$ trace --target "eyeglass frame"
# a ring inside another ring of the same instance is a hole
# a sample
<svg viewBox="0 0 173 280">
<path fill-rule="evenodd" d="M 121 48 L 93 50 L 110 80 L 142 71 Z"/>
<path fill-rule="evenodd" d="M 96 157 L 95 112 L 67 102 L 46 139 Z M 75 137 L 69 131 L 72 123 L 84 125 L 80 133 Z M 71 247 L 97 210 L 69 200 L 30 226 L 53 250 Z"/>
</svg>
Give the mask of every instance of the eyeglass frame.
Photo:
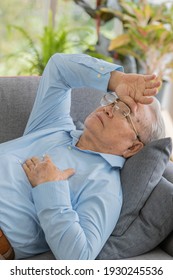
<svg viewBox="0 0 173 280">
<path fill-rule="evenodd" d="M 117 96 L 115 92 L 111 92 L 113 93 L 108 93 L 103 96 L 100 101 L 100 104 L 102 107 L 112 105 L 110 104 L 114 105 L 113 104 L 115 105 L 116 103 L 116 107 L 114 106 L 112 107 L 112 111 L 114 108 L 117 112 L 117 109 L 120 110 L 121 113 L 123 118 L 129 118 L 130 122 L 131 125 L 135 133 L 138 140 L 143 143 L 141 140 L 141 139 L 138 132 L 137 131 L 136 127 L 135 129 L 134 121 L 133 123 L 130 113 L 131 115 L 131 110 L 127 104 L 120 100 Z M 123 113 L 121 110 L 121 109 L 118 105 L 118 101 L 122 102 L 127 108 L 128 109 L 128 113 L 124 114 Z M 112 96 L 116 99 L 115 100 L 111 102 L 110 100 L 110 103 L 107 99 L 107 104 L 103 105 L 102 103 L 103 99 L 107 96 Z M 113 113 L 114 115 L 114 112 Z"/>
</svg>

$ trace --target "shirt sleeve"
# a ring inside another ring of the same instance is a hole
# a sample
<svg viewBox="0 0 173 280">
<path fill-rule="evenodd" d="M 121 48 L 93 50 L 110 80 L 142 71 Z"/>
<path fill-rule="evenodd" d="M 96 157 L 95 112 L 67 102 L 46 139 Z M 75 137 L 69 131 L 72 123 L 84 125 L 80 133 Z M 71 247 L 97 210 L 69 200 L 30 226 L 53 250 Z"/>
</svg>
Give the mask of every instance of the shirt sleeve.
<svg viewBox="0 0 173 280">
<path fill-rule="evenodd" d="M 122 67 L 115 64 L 109 63 L 89 56 L 84 54 L 55 54 L 50 59 L 45 69 L 39 85 L 35 102 L 28 122 L 24 134 L 27 134 L 42 129 L 51 128 L 56 127 L 68 131 L 74 129 L 72 120 L 70 116 L 71 96 L 71 89 L 75 88 L 84 87 L 95 88 L 106 92 L 110 76 L 110 72 L 114 70 L 123 71 Z"/>
<path fill-rule="evenodd" d="M 112 232 L 119 216 L 122 203 L 122 199 L 116 195 L 111 184 L 100 183 L 96 193 L 90 191 L 85 195 L 85 199 L 80 198 L 74 210 L 71 205 L 68 181 L 59 181 L 57 182 L 51 182 L 40 185 L 33 189 L 33 196 L 38 218 L 45 233 L 46 239 L 52 251 L 57 259 L 79 260 L 95 259 L 101 250 L 106 241 Z"/>
</svg>

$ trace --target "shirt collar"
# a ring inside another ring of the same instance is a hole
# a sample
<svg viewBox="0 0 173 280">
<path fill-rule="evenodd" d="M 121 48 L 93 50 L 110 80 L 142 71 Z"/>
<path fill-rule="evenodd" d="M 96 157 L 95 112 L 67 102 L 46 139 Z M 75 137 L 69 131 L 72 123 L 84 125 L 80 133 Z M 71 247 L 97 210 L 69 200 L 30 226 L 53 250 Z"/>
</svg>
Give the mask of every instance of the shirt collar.
<svg viewBox="0 0 173 280">
<path fill-rule="evenodd" d="M 121 156 L 109 154 L 101 153 L 88 150 L 83 150 L 88 153 L 98 154 L 103 158 L 113 167 L 118 167 L 122 168 L 125 162 L 125 158 L 124 158 Z M 78 149 L 76 146 L 77 142 L 78 142 L 81 135 L 82 135 L 83 131 L 79 130 L 74 130 L 70 132 L 70 134 L 72 138 L 72 146 L 74 146 Z"/>
</svg>

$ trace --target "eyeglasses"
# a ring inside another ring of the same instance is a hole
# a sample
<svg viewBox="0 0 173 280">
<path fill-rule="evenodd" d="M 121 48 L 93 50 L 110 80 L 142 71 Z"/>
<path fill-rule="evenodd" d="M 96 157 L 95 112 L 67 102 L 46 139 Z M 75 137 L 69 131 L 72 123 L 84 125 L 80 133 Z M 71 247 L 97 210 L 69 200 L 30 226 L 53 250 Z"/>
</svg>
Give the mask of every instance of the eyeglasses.
<svg viewBox="0 0 173 280">
<path fill-rule="evenodd" d="M 137 139 L 141 142 L 142 142 L 133 122 L 130 113 L 131 115 L 131 111 L 130 109 L 125 103 L 121 101 L 116 97 L 114 93 L 109 93 L 105 95 L 104 95 L 101 100 L 100 103 L 101 106 L 105 106 L 112 105 L 112 111 L 114 115 L 116 114 L 121 118 L 127 118 L 127 121 L 129 118 L 132 127 L 136 135 Z"/>
</svg>

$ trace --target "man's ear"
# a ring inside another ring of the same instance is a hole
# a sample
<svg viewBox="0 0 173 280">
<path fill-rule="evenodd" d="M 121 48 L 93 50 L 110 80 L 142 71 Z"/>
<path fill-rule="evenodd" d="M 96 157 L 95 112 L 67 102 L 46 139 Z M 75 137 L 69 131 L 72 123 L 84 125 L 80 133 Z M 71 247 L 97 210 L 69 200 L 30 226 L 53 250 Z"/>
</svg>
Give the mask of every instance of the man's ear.
<svg viewBox="0 0 173 280">
<path fill-rule="evenodd" d="M 132 156 L 141 150 L 143 147 L 144 146 L 142 142 L 138 141 L 135 143 L 124 152 L 123 155 L 124 158 L 127 158 Z"/>
</svg>

